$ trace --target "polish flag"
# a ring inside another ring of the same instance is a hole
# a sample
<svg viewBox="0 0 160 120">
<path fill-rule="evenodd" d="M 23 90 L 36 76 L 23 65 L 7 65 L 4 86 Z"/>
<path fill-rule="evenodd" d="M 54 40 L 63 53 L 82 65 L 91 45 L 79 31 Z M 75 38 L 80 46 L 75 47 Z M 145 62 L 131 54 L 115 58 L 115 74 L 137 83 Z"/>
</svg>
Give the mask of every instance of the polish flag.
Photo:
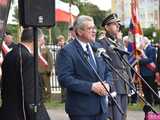
<svg viewBox="0 0 160 120">
<path fill-rule="evenodd" d="M 63 22 L 72 23 L 79 14 L 79 10 L 77 6 L 75 5 L 73 5 L 69 3 L 63 2 L 59 0 L 54 0 L 57 2 L 55 3 L 56 9 L 56 14 L 55 12 L 56 16 L 55 15 L 56 22 Z"/>
</svg>

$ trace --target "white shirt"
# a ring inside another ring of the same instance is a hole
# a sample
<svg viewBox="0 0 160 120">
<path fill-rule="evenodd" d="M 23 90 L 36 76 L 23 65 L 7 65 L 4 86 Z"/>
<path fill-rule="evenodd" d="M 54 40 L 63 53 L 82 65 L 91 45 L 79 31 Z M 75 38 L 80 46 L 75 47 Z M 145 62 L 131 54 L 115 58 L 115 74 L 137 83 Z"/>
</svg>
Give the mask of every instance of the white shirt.
<svg viewBox="0 0 160 120">
<path fill-rule="evenodd" d="M 87 52 L 87 50 L 86 46 L 88 45 L 91 52 L 92 57 L 96 65 L 96 61 L 94 56 L 93 51 L 89 43 L 86 43 L 81 41 L 77 39 L 77 40 L 80 44 L 83 49 L 83 50 Z"/>
</svg>

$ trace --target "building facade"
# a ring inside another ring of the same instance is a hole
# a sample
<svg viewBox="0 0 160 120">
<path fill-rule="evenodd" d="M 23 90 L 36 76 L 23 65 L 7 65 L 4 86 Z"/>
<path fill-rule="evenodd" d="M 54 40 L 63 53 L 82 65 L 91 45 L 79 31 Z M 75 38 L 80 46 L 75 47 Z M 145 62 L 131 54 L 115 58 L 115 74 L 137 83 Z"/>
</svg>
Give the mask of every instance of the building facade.
<svg viewBox="0 0 160 120">
<path fill-rule="evenodd" d="M 138 12 L 140 21 L 142 28 L 146 28 L 155 27 L 156 29 L 160 29 L 160 0 L 137 0 L 138 4 Z M 128 27 L 130 22 L 131 16 L 131 0 L 112 0 L 112 12 L 115 12 L 119 15 L 121 20 L 122 20 L 122 23 L 126 26 L 124 27 Z"/>
</svg>

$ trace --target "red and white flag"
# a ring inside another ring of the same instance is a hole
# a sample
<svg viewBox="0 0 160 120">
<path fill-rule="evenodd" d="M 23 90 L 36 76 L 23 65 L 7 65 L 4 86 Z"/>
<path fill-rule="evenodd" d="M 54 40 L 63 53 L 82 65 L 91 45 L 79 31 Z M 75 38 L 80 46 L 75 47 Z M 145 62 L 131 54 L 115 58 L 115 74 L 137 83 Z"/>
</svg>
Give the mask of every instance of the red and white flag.
<svg viewBox="0 0 160 120">
<path fill-rule="evenodd" d="M 79 14 L 79 10 L 77 6 L 75 5 L 73 5 L 69 3 L 63 2 L 60 0 L 54 0 L 56 1 L 55 3 L 56 11 L 55 15 L 56 14 L 55 20 L 56 18 L 56 22 L 65 22 L 72 23 Z"/>
</svg>

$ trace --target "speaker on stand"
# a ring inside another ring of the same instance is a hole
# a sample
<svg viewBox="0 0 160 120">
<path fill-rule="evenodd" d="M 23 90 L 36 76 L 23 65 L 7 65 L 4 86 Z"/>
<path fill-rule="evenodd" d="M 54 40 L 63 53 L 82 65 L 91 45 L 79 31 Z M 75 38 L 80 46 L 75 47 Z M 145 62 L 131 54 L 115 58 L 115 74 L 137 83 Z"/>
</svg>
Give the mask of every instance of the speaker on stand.
<svg viewBox="0 0 160 120">
<path fill-rule="evenodd" d="M 24 26 L 25 27 L 29 26 L 38 27 L 45 27 L 54 26 L 55 22 L 55 0 L 20 0 L 18 1 L 19 11 L 19 17 L 20 25 Z"/>
<path fill-rule="evenodd" d="M 38 78 L 38 29 L 36 28 L 41 27 L 49 27 L 54 26 L 55 22 L 55 0 L 18 0 L 19 12 L 19 21 L 21 26 L 26 27 L 33 27 L 34 37 L 34 97 L 34 103 L 31 105 L 34 105 L 30 108 L 33 109 L 34 113 L 34 116 L 35 120 L 37 120 L 37 115 L 38 107 L 39 103 L 37 102 L 38 98 L 38 83 L 39 85 Z"/>
</svg>

